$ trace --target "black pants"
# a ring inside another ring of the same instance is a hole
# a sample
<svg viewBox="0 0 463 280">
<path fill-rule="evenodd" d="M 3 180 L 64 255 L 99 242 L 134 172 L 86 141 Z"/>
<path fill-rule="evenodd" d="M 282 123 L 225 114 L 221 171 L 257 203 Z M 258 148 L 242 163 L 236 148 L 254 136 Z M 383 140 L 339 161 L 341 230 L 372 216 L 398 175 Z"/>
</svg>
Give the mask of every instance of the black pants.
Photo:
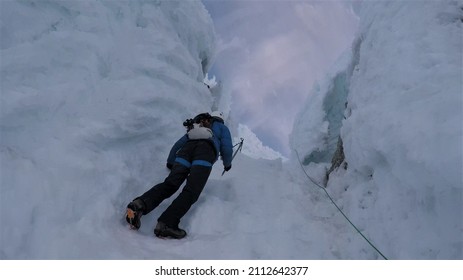
<svg viewBox="0 0 463 280">
<path fill-rule="evenodd" d="M 187 182 L 181 193 L 163 213 L 157 221 L 163 222 L 170 227 L 177 227 L 181 219 L 198 199 L 207 181 L 212 169 L 212 165 L 216 156 L 214 147 L 206 140 L 188 141 L 177 154 L 177 159 L 170 173 L 164 182 L 156 185 L 149 190 L 140 197 L 145 204 L 145 210 L 143 214 L 147 214 L 157 207 L 163 200 L 172 196 L 180 187 L 186 179 Z"/>
</svg>

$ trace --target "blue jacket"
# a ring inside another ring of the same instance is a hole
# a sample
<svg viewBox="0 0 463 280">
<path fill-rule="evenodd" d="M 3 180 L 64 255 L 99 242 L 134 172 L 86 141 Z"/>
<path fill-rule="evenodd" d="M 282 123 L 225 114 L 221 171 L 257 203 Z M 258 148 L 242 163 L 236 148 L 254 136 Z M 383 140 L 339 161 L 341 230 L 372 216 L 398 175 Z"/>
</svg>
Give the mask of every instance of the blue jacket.
<svg viewBox="0 0 463 280">
<path fill-rule="evenodd" d="M 233 146 L 230 131 L 224 124 L 219 121 L 213 121 L 211 129 L 214 135 L 212 139 L 207 141 L 213 141 L 217 156 L 215 161 L 217 161 L 219 154 L 222 158 L 224 167 L 231 166 L 233 150 Z M 189 140 L 187 134 L 186 134 L 178 140 L 173 146 L 169 154 L 167 161 L 168 163 L 173 164 L 176 158 L 176 154 L 185 144 Z"/>
</svg>

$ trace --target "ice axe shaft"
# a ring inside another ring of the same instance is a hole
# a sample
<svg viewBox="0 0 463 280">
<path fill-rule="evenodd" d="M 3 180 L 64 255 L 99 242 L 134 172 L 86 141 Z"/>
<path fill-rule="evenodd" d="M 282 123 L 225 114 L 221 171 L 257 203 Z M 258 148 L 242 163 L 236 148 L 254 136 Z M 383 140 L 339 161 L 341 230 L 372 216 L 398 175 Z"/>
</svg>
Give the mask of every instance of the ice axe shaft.
<svg viewBox="0 0 463 280">
<path fill-rule="evenodd" d="M 234 153 L 232 157 L 231 163 L 232 162 L 238 152 L 242 150 L 243 142 L 244 142 L 244 138 L 240 138 L 241 141 L 233 146 L 233 147 L 238 146 L 237 150 Z M 222 175 L 223 176 L 226 171 L 227 170 L 223 170 Z"/>
</svg>

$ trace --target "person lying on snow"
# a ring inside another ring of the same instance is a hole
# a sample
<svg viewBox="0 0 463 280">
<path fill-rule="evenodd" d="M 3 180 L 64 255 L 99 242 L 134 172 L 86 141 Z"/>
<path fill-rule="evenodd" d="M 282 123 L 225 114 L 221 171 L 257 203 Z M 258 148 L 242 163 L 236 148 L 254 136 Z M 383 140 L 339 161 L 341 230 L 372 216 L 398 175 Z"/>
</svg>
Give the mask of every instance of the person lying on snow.
<svg viewBox="0 0 463 280">
<path fill-rule="evenodd" d="M 182 191 L 158 219 L 154 232 L 157 237 L 165 237 L 177 239 L 184 238 L 187 234 L 185 230 L 178 228 L 181 219 L 198 199 L 207 181 L 213 166 L 220 154 L 222 159 L 225 171 L 229 171 L 231 167 L 233 148 L 230 131 L 224 123 L 222 112 L 216 112 L 210 113 L 201 113 L 193 119 L 186 120 L 184 125 L 188 127 L 188 132 L 174 144 L 167 159 L 167 166 L 171 171 L 167 178 L 163 182 L 156 185 L 142 195 L 136 198 L 128 204 L 126 218 L 132 229 L 140 229 L 142 215 L 146 215 L 156 208 L 162 201 L 172 196 L 180 187 L 185 180 L 187 181 Z"/>
</svg>

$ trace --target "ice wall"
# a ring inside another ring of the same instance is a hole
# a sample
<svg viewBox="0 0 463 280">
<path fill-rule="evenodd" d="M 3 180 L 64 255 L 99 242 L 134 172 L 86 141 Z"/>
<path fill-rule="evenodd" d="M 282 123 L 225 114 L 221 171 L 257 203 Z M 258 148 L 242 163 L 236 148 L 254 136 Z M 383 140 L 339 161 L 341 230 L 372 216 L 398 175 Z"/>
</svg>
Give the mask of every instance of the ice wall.
<svg viewBox="0 0 463 280">
<path fill-rule="evenodd" d="M 291 143 L 294 150 L 304 157 L 304 164 L 314 171 L 318 168 L 316 162 L 328 169 L 333 152 L 333 133 L 340 131 L 348 170 L 337 170 L 328 183 L 328 187 L 351 216 L 394 258 L 431 259 L 461 258 L 463 241 L 462 212 L 462 134 L 462 31 L 463 5 L 461 1 L 389 1 L 385 2 L 365 1 L 360 9 L 360 27 L 347 62 L 342 59 L 324 81 L 313 90 L 294 127 Z M 347 94 L 347 108 L 341 106 Z M 341 114 L 347 119 L 339 122 Z"/>
<path fill-rule="evenodd" d="M 0 113 L 1 213 L 1 225 L 1 241 L 0 258 L 49 258 L 78 256 L 80 248 L 62 253 L 59 248 L 73 238 L 74 231 L 65 230 L 76 226 L 84 228 L 105 224 L 104 217 L 117 221 L 126 202 L 150 185 L 153 178 L 163 177 L 165 161 L 171 145 L 183 132 L 182 121 L 202 111 L 211 111 L 212 99 L 203 79 L 213 57 L 215 42 L 212 20 L 200 1 L 1 1 L 1 109 Z M 58 229 L 50 232 L 50 225 Z M 100 213 L 102 208 L 109 213 Z"/>
</svg>

